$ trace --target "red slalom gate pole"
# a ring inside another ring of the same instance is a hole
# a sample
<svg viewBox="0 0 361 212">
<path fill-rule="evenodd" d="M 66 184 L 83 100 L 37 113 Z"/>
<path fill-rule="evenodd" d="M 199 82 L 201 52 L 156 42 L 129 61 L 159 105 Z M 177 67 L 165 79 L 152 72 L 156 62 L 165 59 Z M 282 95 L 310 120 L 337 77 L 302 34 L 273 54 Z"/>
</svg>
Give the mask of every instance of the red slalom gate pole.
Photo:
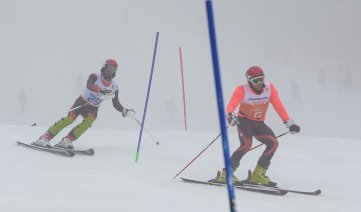
<svg viewBox="0 0 361 212">
<path fill-rule="evenodd" d="M 180 63 L 181 71 L 182 87 L 183 102 L 184 116 L 184 123 L 185 131 L 187 131 L 187 126 L 186 109 L 186 99 L 185 94 L 184 77 L 183 66 L 182 51 L 181 47 L 179 47 Z"/>
</svg>

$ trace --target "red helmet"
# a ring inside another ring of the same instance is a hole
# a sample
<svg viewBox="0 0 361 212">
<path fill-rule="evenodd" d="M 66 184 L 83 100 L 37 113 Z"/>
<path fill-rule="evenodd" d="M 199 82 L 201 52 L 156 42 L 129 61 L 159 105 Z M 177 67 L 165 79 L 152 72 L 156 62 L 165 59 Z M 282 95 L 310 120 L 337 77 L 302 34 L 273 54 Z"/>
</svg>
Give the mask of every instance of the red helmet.
<svg viewBox="0 0 361 212">
<path fill-rule="evenodd" d="M 109 59 L 105 61 L 103 66 L 101 70 L 101 74 L 104 80 L 109 81 L 110 81 L 115 77 L 118 66 L 117 62 L 113 59 Z"/>
<path fill-rule="evenodd" d="M 106 65 L 110 65 L 116 68 L 118 67 L 118 66 L 117 62 L 113 59 L 109 59 L 105 61 L 104 66 Z"/>
<path fill-rule="evenodd" d="M 253 66 L 249 68 L 246 73 L 247 80 L 248 80 L 254 77 L 260 76 L 264 76 L 264 74 L 262 68 L 261 68 L 257 66 Z"/>
<path fill-rule="evenodd" d="M 261 68 L 257 66 L 253 66 L 249 68 L 246 73 L 246 77 L 249 85 L 257 92 L 261 92 L 262 88 L 264 85 L 264 81 L 265 77 L 262 68 Z"/>
</svg>

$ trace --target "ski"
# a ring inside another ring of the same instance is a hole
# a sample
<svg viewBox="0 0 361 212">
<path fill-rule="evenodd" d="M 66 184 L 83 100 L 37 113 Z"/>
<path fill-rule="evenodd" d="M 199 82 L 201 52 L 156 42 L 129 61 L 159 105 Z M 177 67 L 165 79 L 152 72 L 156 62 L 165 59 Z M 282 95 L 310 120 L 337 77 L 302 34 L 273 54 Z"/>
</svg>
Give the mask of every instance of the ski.
<svg viewBox="0 0 361 212">
<path fill-rule="evenodd" d="M 95 153 L 93 148 L 86 149 L 82 150 L 78 149 L 67 149 L 55 146 L 52 147 L 55 149 L 64 150 L 72 152 L 76 154 L 81 154 L 86 155 L 93 156 L 94 154 Z"/>
<path fill-rule="evenodd" d="M 315 191 L 305 191 L 289 189 L 282 188 L 276 187 L 273 188 L 278 188 L 280 190 L 286 191 L 292 193 L 302 194 L 307 195 L 320 195 L 321 193 L 321 189 L 313 190 Z M 252 173 L 252 171 L 250 170 L 248 170 L 248 176 L 247 180 L 240 181 L 242 185 L 257 186 L 268 187 L 261 184 L 256 184 L 248 181 L 249 178 L 250 180 Z"/>
<path fill-rule="evenodd" d="M 271 187 L 265 186 L 261 184 L 257 184 L 249 183 L 245 180 L 243 181 L 241 181 L 241 185 L 248 186 L 260 187 L 271 188 L 277 189 L 283 191 L 289 192 L 290 193 L 294 193 L 308 195 L 317 195 L 321 194 L 321 190 L 319 189 L 312 191 L 306 191 L 296 190 L 288 189 L 277 187 Z"/>
<path fill-rule="evenodd" d="M 234 185 L 235 188 L 248 191 L 266 194 L 277 195 L 282 196 L 288 193 L 288 191 L 286 190 L 281 190 L 277 188 L 260 186 L 252 185 L 253 186 L 243 185 Z M 226 186 L 226 184 L 217 182 L 213 182 L 201 181 L 185 178 L 181 177 L 181 178 L 184 182 L 191 183 L 201 184 L 219 186 Z"/>
<path fill-rule="evenodd" d="M 52 147 L 43 147 L 35 145 L 24 143 L 20 141 L 16 140 L 17 144 L 28 148 L 37 150 L 52 153 L 58 155 L 69 157 L 73 157 L 75 154 L 76 153 L 66 150 L 56 149 Z"/>
</svg>

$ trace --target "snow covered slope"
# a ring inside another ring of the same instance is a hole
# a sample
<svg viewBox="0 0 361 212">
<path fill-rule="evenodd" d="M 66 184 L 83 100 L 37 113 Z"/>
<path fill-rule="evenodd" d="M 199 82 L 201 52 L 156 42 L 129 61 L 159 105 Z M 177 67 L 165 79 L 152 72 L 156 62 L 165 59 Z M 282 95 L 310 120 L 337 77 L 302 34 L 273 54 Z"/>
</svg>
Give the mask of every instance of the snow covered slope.
<svg viewBox="0 0 361 212">
<path fill-rule="evenodd" d="M 135 163 L 135 156 L 139 131 L 102 130 L 91 129 L 74 145 L 79 148 L 94 147 L 95 153 L 94 157 L 77 155 L 72 158 L 68 158 L 28 149 L 15 144 L 14 139 L 20 139 L 30 143 L 42 134 L 45 128 L 37 127 L 0 125 L 2 153 L 0 155 L 0 207 L 1 211 L 12 212 L 26 211 L 31 212 L 77 212 L 81 211 L 94 212 L 102 211 L 113 212 L 125 211 L 129 212 L 143 211 L 166 212 L 205 211 L 210 212 L 229 211 L 226 188 L 183 183 L 178 179 L 172 179 L 182 168 L 216 137 L 218 133 L 174 132 L 150 132 L 161 142 L 158 146 L 144 133 L 143 137 L 139 161 Z M 341 138 L 326 138 L 306 137 L 299 135 L 287 135 L 279 139 L 280 143 L 279 149 L 272 162 L 268 175 L 281 186 L 289 188 L 310 190 L 322 188 L 322 196 L 307 196 L 290 193 L 282 197 L 236 190 L 237 211 L 266 211 L 270 212 L 289 211 L 336 211 L 360 211 L 361 175 L 359 160 L 361 145 L 360 140 Z M 223 160 L 220 140 L 216 142 L 189 167 L 180 176 L 203 180 L 207 180 L 214 177 L 217 170 L 223 168 Z M 260 147 L 246 155 L 236 173 L 241 178 L 245 177 L 247 170 L 253 168 L 263 148 Z M 239 144 L 235 134 L 230 134 L 231 151 Z"/>
</svg>

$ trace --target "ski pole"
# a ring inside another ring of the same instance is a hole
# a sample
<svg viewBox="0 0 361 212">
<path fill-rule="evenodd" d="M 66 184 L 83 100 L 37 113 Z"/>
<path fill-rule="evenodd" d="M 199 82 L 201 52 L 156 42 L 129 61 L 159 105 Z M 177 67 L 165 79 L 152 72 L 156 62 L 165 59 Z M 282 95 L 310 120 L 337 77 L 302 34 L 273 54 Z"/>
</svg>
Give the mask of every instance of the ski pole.
<svg viewBox="0 0 361 212">
<path fill-rule="evenodd" d="M 256 148 L 258 148 L 258 147 L 263 145 L 263 143 L 259 144 L 253 147 L 248 151 L 250 151 Z M 277 136 L 276 138 L 282 137 L 283 136 L 289 133 L 289 131 L 284 133 L 283 133 Z"/>
<path fill-rule="evenodd" d="M 210 146 L 221 136 L 221 132 L 209 145 L 205 148 L 194 158 L 180 171 L 177 175 L 172 178 L 175 179 L 180 174 L 192 163 Z M 290 132 L 286 132 L 281 134 L 276 137 L 277 138 L 281 137 L 289 133 Z M 250 149 L 250 151 L 262 145 L 264 145 L 262 144 L 264 143 L 260 144 Z M 227 126 L 227 127 L 228 128 L 230 125 Z"/>
<path fill-rule="evenodd" d="M 192 163 L 207 149 L 220 137 L 222 133 L 219 134 L 212 140 L 210 144 L 209 144 L 194 158 L 177 174 L 172 178 L 175 179 L 180 174 Z M 230 125 L 229 125 L 225 128 L 227 129 Z"/>
<path fill-rule="evenodd" d="M 150 137 L 154 140 L 156 145 L 159 145 L 159 141 L 156 140 L 143 126 L 143 129 L 149 136 Z M 139 120 L 135 117 L 134 116 L 135 121 L 141 126 L 141 124 Z"/>
<path fill-rule="evenodd" d="M 86 103 L 81 105 L 70 109 L 67 111 L 69 112 L 73 111 L 88 105 L 89 103 L 88 102 Z"/>
</svg>

